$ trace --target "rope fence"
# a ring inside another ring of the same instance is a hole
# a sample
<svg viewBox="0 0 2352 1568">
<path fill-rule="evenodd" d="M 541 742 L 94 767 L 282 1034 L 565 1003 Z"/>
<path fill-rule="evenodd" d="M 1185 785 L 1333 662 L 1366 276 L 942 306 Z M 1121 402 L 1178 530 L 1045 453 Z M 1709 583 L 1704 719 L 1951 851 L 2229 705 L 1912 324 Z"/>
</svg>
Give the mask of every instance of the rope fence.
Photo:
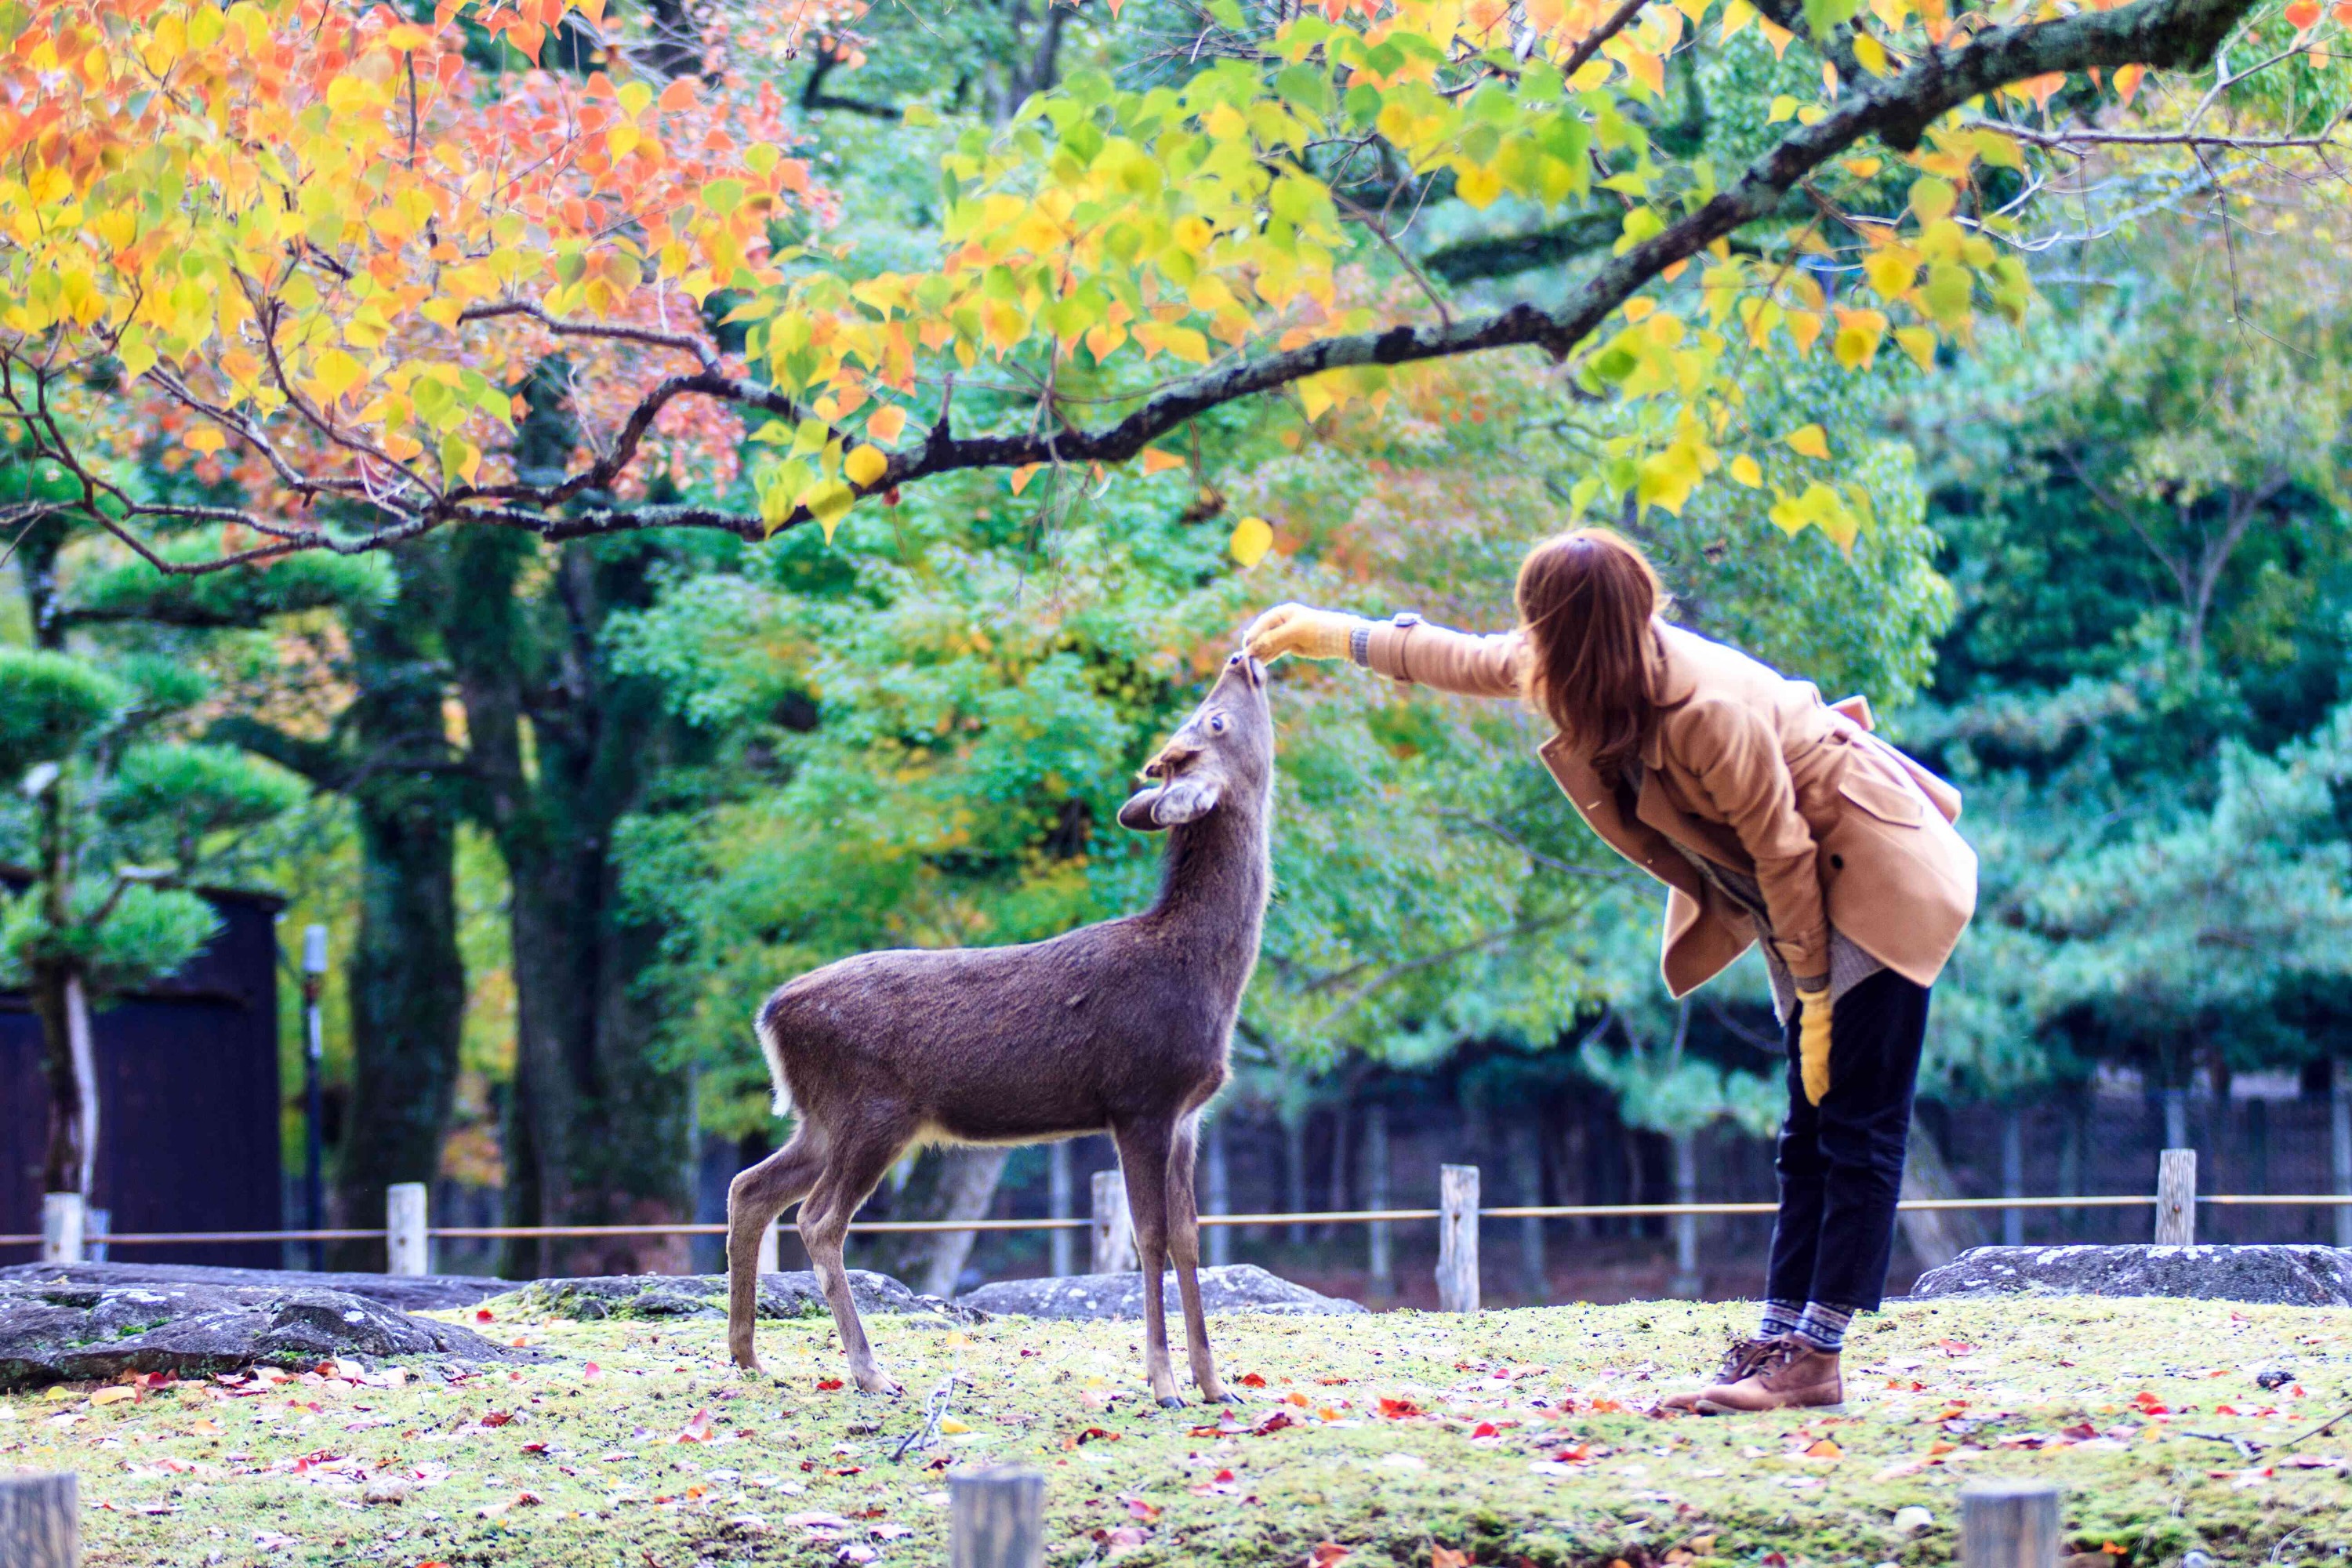
<svg viewBox="0 0 2352 1568">
<path fill-rule="evenodd" d="M 401 1184 L 394 1188 L 394 1224 L 383 1227 L 146 1232 L 84 1237 L 79 1224 L 57 1224 L 79 1205 L 57 1194 L 47 1200 L 44 1221 L 73 1237 L 45 1233 L 0 1234 L 0 1247 L 41 1245 L 46 1261 L 71 1261 L 54 1253 L 86 1251 L 89 1245 L 118 1247 L 383 1241 L 421 1263 L 430 1240 L 516 1240 L 727 1235 L 724 1223 L 668 1222 L 613 1225 L 430 1226 L 422 1184 Z M 1447 1168 L 1470 1173 L 1468 1211 L 1454 1206 L 1201 1215 L 1204 1226 L 1382 1225 L 1436 1222 L 1453 1226 L 1479 1219 L 1668 1218 L 1768 1215 L 1778 1208 L 1770 1202 L 1654 1203 L 1475 1206 L 1475 1167 Z M 1899 1211 L 2032 1211 L 2154 1207 L 2193 1237 L 2193 1205 L 2336 1208 L 2352 1205 L 2352 1194 L 2195 1194 L 2192 1154 L 2168 1150 L 2159 1191 L 2146 1194 L 2063 1194 L 1904 1199 L 1896 1205 Z M 857 1235 L 1092 1231 L 1117 1254 L 1116 1232 L 1125 1225 L 1123 1195 L 1114 1180 L 1097 1194 L 1097 1213 L 1089 1217 L 1040 1217 L 854 1222 L 848 1229 Z"/>
</svg>

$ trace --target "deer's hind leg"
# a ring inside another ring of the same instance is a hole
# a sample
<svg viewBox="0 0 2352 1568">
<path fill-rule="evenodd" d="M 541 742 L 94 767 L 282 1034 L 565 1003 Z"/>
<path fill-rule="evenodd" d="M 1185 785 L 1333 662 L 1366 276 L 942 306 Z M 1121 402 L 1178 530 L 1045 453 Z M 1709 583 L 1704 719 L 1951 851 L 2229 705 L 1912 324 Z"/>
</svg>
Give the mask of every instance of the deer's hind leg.
<svg viewBox="0 0 2352 1568">
<path fill-rule="evenodd" d="M 763 1232 L 789 1205 L 804 1198 L 815 1185 L 823 1171 L 823 1137 L 805 1119 L 784 1147 L 740 1173 L 730 1182 L 728 1203 L 729 1347 L 733 1363 L 745 1370 L 759 1371 L 754 1342 L 757 1299 L 757 1256 Z"/>
<path fill-rule="evenodd" d="M 1198 1273 L 1201 1253 L 1195 1184 L 1198 1115 L 1188 1117 L 1178 1125 L 1171 1148 L 1167 1170 L 1169 1247 L 1184 1315 L 1190 1372 L 1203 1398 L 1215 1403 L 1233 1403 L 1216 1371 L 1208 1337 Z"/>
<path fill-rule="evenodd" d="M 1141 1273 L 1147 1373 L 1154 1397 L 1162 1407 L 1181 1407 L 1171 1365 L 1163 1294 L 1163 1275 L 1168 1260 L 1169 1166 L 1175 1129 L 1169 1120 L 1155 1120 L 1114 1129 L 1134 1232 Z"/>
<path fill-rule="evenodd" d="M 823 1175 L 802 1208 L 797 1226 L 829 1305 L 857 1388 L 866 1393 L 902 1394 L 904 1388 L 880 1370 L 859 1318 L 842 1257 L 846 1230 L 857 1209 L 912 1139 L 917 1130 L 912 1119 L 867 1110 L 856 1127 L 837 1131 Z"/>
</svg>

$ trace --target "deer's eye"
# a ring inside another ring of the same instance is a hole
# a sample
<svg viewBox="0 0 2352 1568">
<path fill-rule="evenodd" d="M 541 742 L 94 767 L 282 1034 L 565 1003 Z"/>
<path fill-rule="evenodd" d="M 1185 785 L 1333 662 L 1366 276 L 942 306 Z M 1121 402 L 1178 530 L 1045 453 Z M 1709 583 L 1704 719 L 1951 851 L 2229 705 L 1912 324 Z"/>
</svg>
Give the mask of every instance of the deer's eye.
<svg viewBox="0 0 2352 1568">
<path fill-rule="evenodd" d="M 1213 713 L 1208 721 L 1210 730 L 1214 733 L 1223 733 L 1227 728 L 1227 719 L 1221 713 Z"/>
</svg>

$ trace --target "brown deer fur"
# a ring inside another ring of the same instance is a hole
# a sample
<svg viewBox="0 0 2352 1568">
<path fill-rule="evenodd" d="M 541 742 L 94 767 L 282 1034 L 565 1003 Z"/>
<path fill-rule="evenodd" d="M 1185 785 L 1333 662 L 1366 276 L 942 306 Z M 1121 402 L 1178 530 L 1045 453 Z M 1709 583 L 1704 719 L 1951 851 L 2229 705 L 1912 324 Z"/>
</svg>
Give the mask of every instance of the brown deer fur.
<svg viewBox="0 0 2352 1568">
<path fill-rule="evenodd" d="M 729 1344 L 735 1363 L 755 1371 L 756 1251 L 764 1230 L 792 1204 L 860 1390 L 898 1392 L 875 1362 L 843 1268 L 843 1242 L 850 1219 L 887 1169 L 914 1142 L 1024 1143 L 1108 1131 L 1118 1150 L 1142 1271 L 1148 1377 L 1160 1404 L 1178 1405 L 1162 1303 L 1162 1270 L 1172 1258 L 1184 1311 L 1191 1374 L 1206 1399 L 1226 1397 L 1210 1355 L 1197 1277 L 1199 1245 L 1193 1180 L 1198 1113 L 1226 1079 L 1231 1029 L 1255 960 L 1270 884 L 1268 839 L 1275 746 L 1264 665 L 1235 654 L 1201 706 L 1144 769 L 1148 784 L 1119 809 L 1123 826 L 1171 830 L 1160 897 L 1149 910 L 1038 942 L 997 948 L 884 951 L 842 960 L 786 984 L 761 1008 L 757 1027 L 779 1096 L 798 1116 L 789 1144 L 733 1180 L 729 1198 Z"/>
</svg>

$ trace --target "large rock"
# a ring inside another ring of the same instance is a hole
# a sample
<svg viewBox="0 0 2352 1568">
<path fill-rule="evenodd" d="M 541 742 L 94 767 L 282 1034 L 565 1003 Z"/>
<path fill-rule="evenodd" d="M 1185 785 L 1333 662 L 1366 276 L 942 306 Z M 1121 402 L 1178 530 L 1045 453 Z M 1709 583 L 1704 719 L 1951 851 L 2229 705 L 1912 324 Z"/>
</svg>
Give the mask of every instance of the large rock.
<svg viewBox="0 0 2352 1568">
<path fill-rule="evenodd" d="M 108 1262 L 65 1265 L 26 1264 L 0 1268 L 0 1280 L 58 1281 L 102 1286 L 171 1284 L 202 1284 L 275 1289 L 323 1289 L 359 1296 L 406 1312 L 460 1309 L 514 1289 L 513 1282 L 480 1277 L 411 1277 L 373 1274 L 253 1269 L 189 1265 Z"/>
<path fill-rule="evenodd" d="M 542 1359 L 544 1353 L 500 1347 L 465 1328 L 417 1318 L 354 1294 L 315 1289 L 281 1289 L 189 1283 L 110 1286 L 11 1280 L 0 1283 L 0 1390 L 60 1382 L 111 1379 L 126 1372 L 204 1375 L 266 1364 L 305 1371 L 332 1358 L 373 1362 L 410 1357 L 470 1363 Z"/>
<path fill-rule="evenodd" d="M 1140 1319 L 1143 1309 L 1140 1272 L 998 1281 L 983 1285 L 958 1298 L 959 1302 L 991 1313 L 1064 1320 Z M 1248 1312 L 1290 1315 L 1361 1314 L 1367 1309 L 1354 1300 L 1327 1297 L 1249 1264 L 1202 1268 L 1199 1273 L 1204 1310 L 1207 1313 Z M 1173 1319 L 1181 1310 L 1174 1273 L 1163 1276 L 1163 1308 Z"/>
<path fill-rule="evenodd" d="M 2352 1306 L 2352 1251 L 2314 1245 L 2179 1246 L 1982 1247 L 1964 1252 L 1950 1264 L 1922 1275 L 1911 1289 L 1914 1298 L 2052 1294 L 2110 1297 L 2168 1297 L 2310 1306 Z"/>
<path fill-rule="evenodd" d="M 610 1276 L 539 1280 L 514 1292 L 512 1310 L 576 1321 L 723 1317 L 727 1282 L 724 1275 L 696 1276 Z M 983 1315 L 962 1304 L 916 1294 L 896 1279 L 866 1270 L 847 1270 L 854 1300 L 862 1314 L 928 1315 L 941 1321 L 978 1321 Z M 827 1316 L 830 1311 L 813 1271 L 797 1271 L 761 1275 L 757 1316 L 770 1320 Z"/>
</svg>

